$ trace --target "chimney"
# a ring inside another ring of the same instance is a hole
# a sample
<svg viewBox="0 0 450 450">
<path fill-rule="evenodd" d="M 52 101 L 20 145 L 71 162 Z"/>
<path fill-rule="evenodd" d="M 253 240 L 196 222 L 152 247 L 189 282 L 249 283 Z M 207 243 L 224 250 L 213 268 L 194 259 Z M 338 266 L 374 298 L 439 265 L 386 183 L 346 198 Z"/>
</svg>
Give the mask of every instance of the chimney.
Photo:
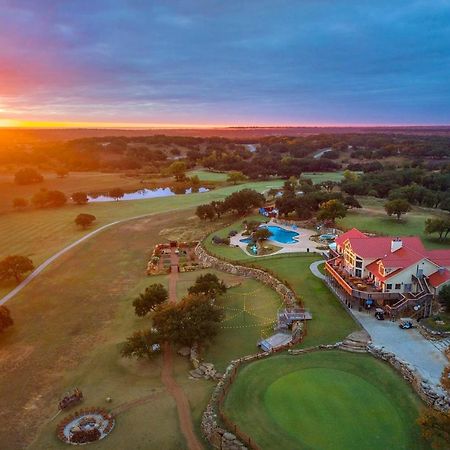
<svg viewBox="0 0 450 450">
<path fill-rule="evenodd" d="M 392 253 L 402 248 L 402 241 L 398 236 L 391 241 L 391 253 Z"/>
</svg>

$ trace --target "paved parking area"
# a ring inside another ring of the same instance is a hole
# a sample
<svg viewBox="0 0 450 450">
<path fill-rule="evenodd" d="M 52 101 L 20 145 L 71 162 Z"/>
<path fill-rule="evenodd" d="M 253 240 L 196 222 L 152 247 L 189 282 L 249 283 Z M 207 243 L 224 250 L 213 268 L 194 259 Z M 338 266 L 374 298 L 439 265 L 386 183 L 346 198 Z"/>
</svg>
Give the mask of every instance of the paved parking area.
<svg viewBox="0 0 450 450">
<path fill-rule="evenodd" d="M 370 335 L 373 343 L 396 355 L 403 360 L 414 366 L 421 376 L 432 384 L 439 385 L 439 381 L 445 366 L 449 363 L 442 350 L 436 347 L 433 342 L 426 339 L 421 335 L 417 329 L 403 330 L 399 328 L 398 322 L 382 321 L 378 321 L 371 315 L 367 313 L 351 310 L 354 315 Z"/>
</svg>

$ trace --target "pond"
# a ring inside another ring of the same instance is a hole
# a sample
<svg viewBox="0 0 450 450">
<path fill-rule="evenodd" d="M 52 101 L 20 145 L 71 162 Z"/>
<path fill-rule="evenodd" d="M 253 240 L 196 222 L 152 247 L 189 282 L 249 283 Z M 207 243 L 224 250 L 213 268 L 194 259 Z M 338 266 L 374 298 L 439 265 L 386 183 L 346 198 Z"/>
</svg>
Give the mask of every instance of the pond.
<svg viewBox="0 0 450 450">
<path fill-rule="evenodd" d="M 167 188 L 148 189 L 146 188 L 138 190 L 133 192 L 125 193 L 123 197 L 118 200 L 121 201 L 147 199 L 177 195 L 192 194 L 192 189 L 190 188 L 185 190 L 184 194 L 176 194 L 172 189 L 167 187 Z M 108 195 L 94 195 L 92 194 L 88 196 L 88 202 L 104 202 L 115 201 L 115 199 Z M 210 190 L 201 186 L 198 191 L 200 193 L 208 192 Z"/>
</svg>

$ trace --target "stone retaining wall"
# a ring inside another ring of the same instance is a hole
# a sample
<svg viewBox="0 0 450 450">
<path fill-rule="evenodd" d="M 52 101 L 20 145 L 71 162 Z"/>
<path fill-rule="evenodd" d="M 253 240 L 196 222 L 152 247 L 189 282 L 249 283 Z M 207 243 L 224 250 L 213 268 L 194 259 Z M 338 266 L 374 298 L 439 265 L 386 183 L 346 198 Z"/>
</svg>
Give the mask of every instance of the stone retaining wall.
<svg viewBox="0 0 450 450">
<path fill-rule="evenodd" d="M 224 416 L 220 412 L 220 406 L 228 389 L 233 382 L 239 367 L 243 364 L 271 356 L 273 352 L 262 352 L 233 360 L 227 368 L 222 378 L 216 386 L 202 416 L 201 427 L 202 432 L 214 448 L 225 450 L 243 450 L 249 447 L 258 448 L 256 444 L 252 442 L 249 436 L 244 437 L 242 432 Z M 289 308 L 301 303 L 293 291 L 274 276 L 260 269 L 229 263 L 207 253 L 200 243 L 195 248 L 196 257 L 203 267 L 216 269 L 227 273 L 256 279 L 269 287 L 278 293 Z M 299 326 L 295 338 L 296 344 L 303 338 L 306 330 Z M 219 418 L 234 432 L 232 433 L 219 426 L 218 422 Z M 277 349 L 277 351 L 284 350 L 291 345 Z"/>
<path fill-rule="evenodd" d="M 425 325 L 421 323 L 418 323 L 418 329 L 421 334 L 426 338 L 431 340 L 435 340 L 444 339 L 450 337 L 450 332 L 441 331 L 433 330 L 429 328 Z"/>
<path fill-rule="evenodd" d="M 298 304 L 299 301 L 293 291 L 279 280 L 263 270 L 240 265 L 236 265 L 219 259 L 218 258 L 207 253 L 200 243 L 195 249 L 196 256 L 204 268 L 213 268 L 230 274 L 253 278 L 258 280 L 277 292 L 282 298 L 287 307 L 292 307 Z"/>
<path fill-rule="evenodd" d="M 370 343 L 367 350 L 375 357 L 387 362 L 400 373 L 403 378 L 410 383 L 421 399 L 429 406 L 439 411 L 444 412 L 450 410 L 450 396 L 448 395 L 442 390 L 438 392 L 433 385 L 429 384 L 426 379 L 424 381 L 411 365 L 397 358 L 395 354 L 388 352 Z"/>
</svg>

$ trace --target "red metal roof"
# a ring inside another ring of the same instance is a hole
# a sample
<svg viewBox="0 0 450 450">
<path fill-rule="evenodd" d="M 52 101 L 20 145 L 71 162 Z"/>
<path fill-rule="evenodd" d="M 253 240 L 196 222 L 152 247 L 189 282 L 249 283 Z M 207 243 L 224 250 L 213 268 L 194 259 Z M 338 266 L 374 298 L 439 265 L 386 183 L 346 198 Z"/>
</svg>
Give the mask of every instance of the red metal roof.
<svg viewBox="0 0 450 450">
<path fill-rule="evenodd" d="M 352 228 L 352 229 L 344 233 L 335 239 L 336 244 L 340 246 L 342 246 L 345 241 L 350 238 L 367 238 L 367 236 L 356 228 Z"/>
<path fill-rule="evenodd" d="M 430 283 L 433 287 L 438 287 L 445 282 L 450 280 L 450 271 L 446 269 L 440 271 L 439 270 L 434 273 L 428 277 L 428 279 Z"/>
<path fill-rule="evenodd" d="M 428 251 L 426 253 L 426 257 L 433 262 L 438 265 L 442 267 L 450 268 L 450 250 L 442 249 L 438 250 L 434 250 Z"/>
<path fill-rule="evenodd" d="M 395 254 L 401 250 L 407 248 L 412 252 L 416 252 L 425 256 L 425 250 L 419 237 L 402 237 L 402 248 L 393 253 L 391 251 L 391 243 L 393 239 L 392 237 L 366 237 L 364 238 L 350 238 L 350 243 L 352 248 L 355 253 L 364 259 L 377 259 L 386 257 L 391 254 Z M 406 251 L 398 254 L 400 258 L 406 257 Z"/>
</svg>

